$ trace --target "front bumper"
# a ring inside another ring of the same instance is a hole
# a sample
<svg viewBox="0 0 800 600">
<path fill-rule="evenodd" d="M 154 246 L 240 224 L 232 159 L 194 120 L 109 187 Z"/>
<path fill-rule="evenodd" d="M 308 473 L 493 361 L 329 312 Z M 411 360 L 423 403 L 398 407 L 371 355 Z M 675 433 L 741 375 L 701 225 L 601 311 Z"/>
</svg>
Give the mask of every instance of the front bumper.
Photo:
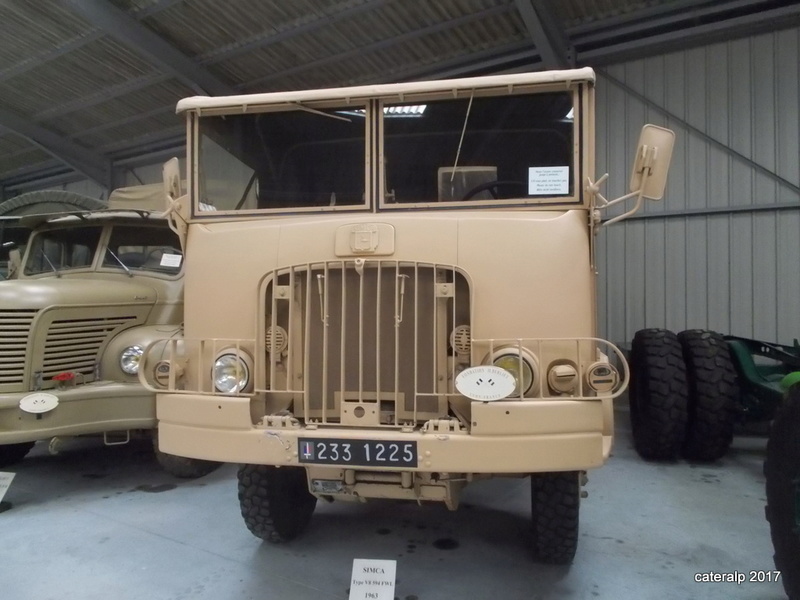
<svg viewBox="0 0 800 600">
<path fill-rule="evenodd" d="M 162 394 L 158 395 L 159 444 L 160 450 L 176 455 L 224 462 L 289 466 L 300 466 L 298 439 L 302 437 L 417 443 L 417 467 L 358 467 L 359 470 L 375 470 L 462 473 L 526 473 L 548 471 L 584 470 L 601 466 L 609 454 L 612 442 L 611 399 L 597 400 L 474 403 L 472 407 L 472 426 L 470 432 L 415 429 L 411 431 L 385 428 L 352 428 L 337 426 L 261 427 L 252 425 L 250 399 L 196 394 Z"/>
<path fill-rule="evenodd" d="M 46 439 L 58 436 L 70 436 L 136 429 L 151 429 L 156 427 L 155 410 L 155 394 L 143 388 L 140 384 L 99 381 L 66 388 L 45 391 L 58 397 L 58 405 L 48 412 L 33 414 L 23 411 L 18 403 L 30 393 L 0 394 L 0 444 L 22 443 Z"/>
</svg>

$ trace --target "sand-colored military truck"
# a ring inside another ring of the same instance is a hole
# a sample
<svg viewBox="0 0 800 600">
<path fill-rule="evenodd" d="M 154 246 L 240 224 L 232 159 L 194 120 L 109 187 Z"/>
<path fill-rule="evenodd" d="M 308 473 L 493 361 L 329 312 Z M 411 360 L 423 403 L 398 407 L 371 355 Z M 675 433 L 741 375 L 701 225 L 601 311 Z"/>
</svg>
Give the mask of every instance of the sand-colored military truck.
<svg viewBox="0 0 800 600">
<path fill-rule="evenodd" d="M 170 217 L 183 240 L 186 255 L 184 339 L 144 354 L 139 376 L 157 395 L 161 449 L 182 456 L 239 463 L 238 492 L 244 521 L 254 535 L 276 543 L 296 537 L 309 523 L 317 499 L 362 501 L 373 498 L 437 501 L 456 509 L 461 488 L 471 481 L 492 476 L 531 477 L 534 555 L 542 561 L 569 563 L 577 546 L 579 505 L 585 471 L 602 465 L 609 455 L 613 436 L 612 400 L 627 386 L 627 366 L 618 348 L 597 337 L 593 238 L 606 208 L 631 198 L 633 213 L 646 197 L 661 197 L 673 133 L 648 126 L 638 148 L 630 195 L 605 201 L 594 178 L 594 74 L 591 68 L 464 79 L 182 100 L 176 108 L 188 119 L 188 193 L 183 196 L 172 173 Z"/>
<path fill-rule="evenodd" d="M 152 431 L 156 428 L 155 395 L 141 386 L 136 376 L 142 349 L 155 339 L 178 335 L 183 313 L 183 257 L 178 238 L 162 216 L 165 196 L 163 184 L 116 190 L 109 200 L 109 210 L 23 216 L 20 223 L 32 230 L 14 280 L 0 281 L 0 467 L 21 460 L 38 440 L 49 440 L 51 450 L 75 435 L 102 435 L 107 444 L 125 443 L 142 430 Z M 168 455 L 155 449 L 160 464 L 175 475 L 189 477 L 209 472 L 216 464 Z"/>
</svg>

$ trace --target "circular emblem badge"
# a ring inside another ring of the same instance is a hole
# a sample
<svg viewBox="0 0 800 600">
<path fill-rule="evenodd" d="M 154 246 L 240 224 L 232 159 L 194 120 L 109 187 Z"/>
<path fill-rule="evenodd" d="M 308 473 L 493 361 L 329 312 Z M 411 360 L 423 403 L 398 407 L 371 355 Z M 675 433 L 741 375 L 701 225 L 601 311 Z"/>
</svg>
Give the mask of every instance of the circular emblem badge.
<svg viewBox="0 0 800 600">
<path fill-rule="evenodd" d="M 20 409 L 26 412 L 34 414 L 46 413 L 56 408 L 59 403 L 58 397 L 52 394 L 42 392 L 38 392 L 27 395 L 21 399 L 19 403 Z"/>
<path fill-rule="evenodd" d="M 463 395 L 473 400 L 487 402 L 504 399 L 512 393 L 516 386 L 516 379 L 507 371 L 499 367 L 487 365 L 483 365 L 466 369 L 457 375 L 455 382 L 457 390 Z"/>
</svg>

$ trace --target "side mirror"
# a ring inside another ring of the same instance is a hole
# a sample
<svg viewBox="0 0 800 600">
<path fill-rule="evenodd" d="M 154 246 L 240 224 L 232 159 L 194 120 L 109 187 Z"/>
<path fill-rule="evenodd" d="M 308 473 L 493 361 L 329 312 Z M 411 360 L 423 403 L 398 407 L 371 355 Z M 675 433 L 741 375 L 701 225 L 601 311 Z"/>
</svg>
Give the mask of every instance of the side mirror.
<svg viewBox="0 0 800 600">
<path fill-rule="evenodd" d="M 182 248 L 185 253 L 185 244 L 188 231 L 187 221 L 190 212 L 187 198 L 182 196 L 180 172 L 180 164 L 178 158 L 174 157 L 164 163 L 162 170 L 162 178 L 163 176 L 165 211 L 163 216 L 167 218 L 170 228 L 178 235 Z"/>
<path fill-rule="evenodd" d="M 16 278 L 21 269 L 22 260 L 22 256 L 20 248 L 14 247 L 9 252 L 7 272 L 6 279 L 12 279 Z"/>
<path fill-rule="evenodd" d="M 660 200 L 663 196 L 674 143 L 675 135 L 672 130 L 648 124 L 642 128 L 630 180 L 630 192 L 640 192 L 643 197 L 653 200 Z"/>
<path fill-rule="evenodd" d="M 163 181 L 166 195 L 169 199 L 176 200 L 181 196 L 180 175 L 179 159 L 174 157 L 164 163 L 162 170 Z M 170 205 L 168 202 L 166 209 L 169 209 Z"/>
</svg>

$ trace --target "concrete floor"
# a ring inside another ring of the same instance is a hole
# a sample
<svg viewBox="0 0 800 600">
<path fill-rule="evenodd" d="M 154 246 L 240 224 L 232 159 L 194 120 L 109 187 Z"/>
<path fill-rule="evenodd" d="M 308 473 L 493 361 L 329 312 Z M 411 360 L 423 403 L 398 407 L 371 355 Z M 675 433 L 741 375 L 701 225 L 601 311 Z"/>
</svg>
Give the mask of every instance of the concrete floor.
<svg viewBox="0 0 800 600">
<path fill-rule="evenodd" d="M 465 490 L 460 511 L 448 512 L 443 506 L 385 502 L 363 504 L 319 504 L 306 535 L 289 545 L 266 544 L 249 534 L 241 518 L 236 495 L 236 466 L 230 465 L 196 481 L 177 480 L 159 470 L 145 443 L 106 448 L 96 441 L 81 441 L 53 457 L 41 443 L 13 470 L 17 475 L 5 498 L 14 506 L 0 515 L 0 597 L 7 600 L 347 599 L 353 558 L 397 559 L 396 597 L 401 600 L 564 599 L 784 599 L 781 583 L 696 583 L 695 573 L 774 570 L 768 527 L 764 517 L 763 438 L 736 438 L 731 454 L 715 465 L 645 464 L 633 452 L 627 412 L 621 409 L 617 416 L 618 435 L 613 456 L 605 467 L 589 474 L 588 497 L 582 504 L 580 546 L 572 567 L 541 566 L 531 561 L 523 538 L 529 522 L 529 488 L 527 480 L 495 480 L 473 484 Z"/>
</svg>

